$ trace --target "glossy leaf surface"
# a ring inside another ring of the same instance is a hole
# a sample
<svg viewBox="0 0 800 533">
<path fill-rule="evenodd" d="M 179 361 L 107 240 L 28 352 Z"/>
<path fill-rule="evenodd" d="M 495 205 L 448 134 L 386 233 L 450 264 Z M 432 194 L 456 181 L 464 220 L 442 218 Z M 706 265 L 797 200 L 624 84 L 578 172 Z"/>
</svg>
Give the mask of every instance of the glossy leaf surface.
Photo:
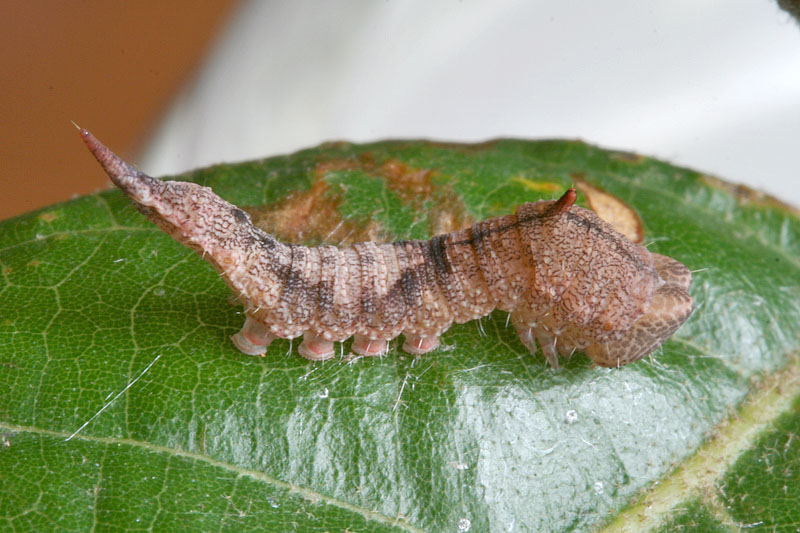
<svg viewBox="0 0 800 533">
<path fill-rule="evenodd" d="M 800 344 L 800 224 L 796 211 L 688 170 L 638 156 L 598 149 L 578 142 L 501 140 L 477 146 L 395 141 L 364 145 L 334 144 L 262 161 L 215 167 L 181 177 L 209 185 L 223 197 L 256 213 L 280 213 L 264 223 L 304 242 L 341 241 L 361 234 L 378 238 L 421 238 L 436 230 L 511 212 L 519 202 L 556 197 L 578 179 L 599 187 L 632 208 L 641 219 L 649 249 L 677 258 L 694 271 L 695 314 L 652 358 L 618 369 L 596 369 L 579 353 L 557 370 L 548 369 L 541 355 L 528 355 L 502 313 L 451 328 L 443 337 L 444 349 L 416 359 L 394 347 L 387 357 L 313 363 L 296 356 L 289 341 L 276 341 L 263 359 L 238 353 L 227 338 L 242 325 L 241 309 L 226 304 L 227 288 L 207 264 L 148 223 L 117 190 L 89 196 L 0 223 L 0 529 L 37 530 L 135 529 L 420 531 L 583 531 L 603 526 L 637 495 L 691 456 L 752 390 L 755 378 L 792 371 Z M 743 488 L 724 482 L 732 514 L 721 519 L 691 497 L 683 508 L 726 526 L 745 522 L 753 506 L 786 505 L 770 494 L 742 508 L 738 494 L 761 490 L 761 478 L 743 474 Z M 780 463 L 797 465 L 797 440 Z"/>
</svg>

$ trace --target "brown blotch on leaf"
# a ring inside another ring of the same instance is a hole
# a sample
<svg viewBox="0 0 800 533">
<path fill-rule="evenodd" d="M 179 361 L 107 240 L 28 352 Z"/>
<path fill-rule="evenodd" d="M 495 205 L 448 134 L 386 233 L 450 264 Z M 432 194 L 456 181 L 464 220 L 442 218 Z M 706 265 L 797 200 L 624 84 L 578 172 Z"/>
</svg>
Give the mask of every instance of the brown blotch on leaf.
<svg viewBox="0 0 800 533">
<path fill-rule="evenodd" d="M 416 210 L 425 210 L 428 216 L 430 234 L 435 235 L 469 227 L 472 222 L 458 196 L 445 184 L 434 183 L 435 170 L 425 168 L 414 168 L 396 158 L 377 163 L 369 152 L 356 158 L 326 160 L 319 162 L 314 169 L 314 178 L 311 189 L 293 193 L 276 203 L 265 206 L 247 206 L 243 208 L 250 214 L 255 225 L 282 240 L 294 243 L 313 244 L 327 243 L 345 245 L 368 241 L 389 242 L 397 236 L 391 235 L 375 220 L 363 221 L 343 219 L 339 208 L 342 198 L 326 180 L 327 173 L 345 170 L 360 171 L 385 182 L 388 189 L 397 195 L 403 203 Z"/>
<path fill-rule="evenodd" d="M 452 232 L 470 227 L 475 222 L 466 212 L 460 200 L 455 193 L 440 195 L 434 203 L 435 206 L 429 216 L 430 226 L 430 235 L 436 235 Z"/>
<path fill-rule="evenodd" d="M 784 202 L 773 196 L 751 188 L 745 185 L 726 182 L 710 175 L 702 175 L 701 180 L 706 184 L 714 188 L 725 191 L 735 198 L 739 205 L 753 205 L 757 206 L 777 208 L 787 212 L 797 217 L 800 217 L 800 209 Z"/>
<path fill-rule="evenodd" d="M 429 203 L 433 206 L 427 208 L 429 219 L 429 235 L 435 235 L 451 232 L 468 227 L 474 222 L 467 214 L 462 202 L 456 193 L 445 183 L 435 183 L 436 171 L 431 169 L 422 169 L 411 167 L 398 159 L 389 159 L 377 168 L 377 174 L 384 179 L 389 189 L 396 194 L 407 205 L 416 210 L 426 209 L 425 205 Z"/>
<path fill-rule="evenodd" d="M 47 212 L 40 214 L 37 218 L 42 221 L 45 222 L 52 222 L 58 218 L 59 214 L 56 212 Z"/>
<path fill-rule="evenodd" d="M 644 239 L 644 234 L 642 221 L 634 209 L 620 199 L 589 183 L 584 181 L 585 175 L 581 173 L 576 173 L 571 176 L 577 188 L 585 198 L 589 206 L 598 216 L 632 241 L 638 244 L 642 243 Z"/>
<path fill-rule="evenodd" d="M 265 206 L 246 206 L 242 208 L 250 214 L 254 225 L 282 240 L 298 244 L 313 244 L 328 243 L 340 245 L 348 245 L 357 242 L 376 240 L 381 237 L 382 229 L 378 223 L 373 221 L 363 224 L 345 220 L 338 209 L 341 197 L 333 191 L 325 179 L 327 172 L 358 169 L 360 165 L 356 159 L 336 159 L 318 163 L 314 170 L 314 180 L 309 190 L 295 192 L 276 203 Z"/>
<path fill-rule="evenodd" d="M 434 188 L 430 178 L 433 172 L 431 169 L 418 169 L 410 167 L 400 160 L 394 159 L 390 159 L 381 165 L 378 170 L 380 174 L 386 181 L 388 188 L 394 192 L 407 204 L 412 204 L 426 198 L 431 197 Z"/>
<path fill-rule="evenodd" d="M 617 151 L 610 154 L 611 159 L 628 162 L 635 163 L 640 163 L 644 161 L 645 157 L 639 154 L 632 152 L 621 151 Z"/>
</svg>

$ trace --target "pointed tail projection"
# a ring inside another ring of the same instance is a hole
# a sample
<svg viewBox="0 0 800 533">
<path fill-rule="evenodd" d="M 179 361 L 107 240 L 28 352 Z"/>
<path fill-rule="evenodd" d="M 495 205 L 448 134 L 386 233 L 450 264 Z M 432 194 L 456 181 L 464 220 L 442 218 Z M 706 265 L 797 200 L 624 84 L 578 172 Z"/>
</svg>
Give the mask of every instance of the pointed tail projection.
<svg viewBox="0 0 800 533">
<path fill-rule="evenodd" d="M 88 130 L 79 128 L 80 134 L 86 145 L 104 169 L 114 184 L 128 194 L 137 205 L 147 205 L 151 202 L 153 197 L 158 195 L 161 182 L 142 173 L 118 157 L 99 141 Z"/>
<path fill-rule="evenodd" d="M 387 353 L 390 340 L 404 334 L 403 350 L 413 354 L 424 354 L 438 348 L 440 335 L 452 325 L 483 317 L 496 308 L 508 312 L 522 343 L 534 354 L 540 349 L 552 367 L 558 366 L 558 357 L 582 350 L 599 366 L 622 366 L 648 355 L 670 337 L 690 315 L 693 303 L 688 291 L 692 280 L 688 268 L 672 258 L 653 253 L 627 239 L 591 211 L 575 205 L 577 193 L 569 188 L 560 199 L 521 204 L 514 214 L 483 220 L 466 229 L 433 237 L 427 241 L 401 241 L 385 244 L 366 242 L 340 248 L 333 246 L 306 247 L 281 243 L 252 224 L 249 215 L 204 187 L 187 182 L 157 180 L 142 173 L 117 157 L 88 131 L 80 129 L 81 137 L 115 184 L 127 194 L 140 211 L 172 237 L 195 250 L 218 271 L 245 308 L 246 320 L 241 330 L 230 338 L 239 351 L 262 356 L 273 339 L 303 337 L 298 352 L 311 361 L 335 357 L 334 343 L 353 337 L 351 351 L 368 357 Z"/>
</svg>

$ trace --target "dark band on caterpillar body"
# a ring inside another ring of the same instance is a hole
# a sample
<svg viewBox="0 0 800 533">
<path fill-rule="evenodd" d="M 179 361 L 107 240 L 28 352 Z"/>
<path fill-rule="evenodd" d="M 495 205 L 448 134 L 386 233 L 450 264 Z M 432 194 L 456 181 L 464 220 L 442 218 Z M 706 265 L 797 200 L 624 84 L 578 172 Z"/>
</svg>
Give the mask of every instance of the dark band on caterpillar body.
<svg viewBox="0 0 800 533">
<path fill-rule="evenodd" d="M 418 355 L 438 348 L 438 336 L 453 324 L 479 318 L 498 308 L 508 312 L 522 342 L 534 353 L 539 345 L 550 364 L 557 367 L 558 357 L 582 349 L 599 366 L 622 366 L 650 353 L 676 331 L 691 313 L 690 272 L 683 264 L 636 245 L 590 211 L 574 205 L 577 193 L 571 188 L 558 200 L 522 204 L 514 214 L 489 219 L 462 230 L 436 236 L 427 241 L 399 241 L 388 244 L 365 242 L 342 248 L 331 246 L 308 247 L 282 243 L 251 224 L 250 215 L 215 195 L 211 189 L 187 182 L 161 181 L 141 173 L 117 157 L 86 130 L 80 130 L 84 141 L 114 182 L 131 198 L 141 212 L 174 238 L 198 252 L 218 270 L 245 307 L 246 319 L 243 329 L 232 337 L 235 346 L 247 354 L 263 354 L 272 339 L 304 337 L 298 352 L 308 359 L 323 360 L 334 356 L 334 343 L 355 336 L 351 350 L 362 355 L 380 355 L 388 350 L 387 342 L 402 333 L 405 337 L 404 350 Z"/>
</svg>

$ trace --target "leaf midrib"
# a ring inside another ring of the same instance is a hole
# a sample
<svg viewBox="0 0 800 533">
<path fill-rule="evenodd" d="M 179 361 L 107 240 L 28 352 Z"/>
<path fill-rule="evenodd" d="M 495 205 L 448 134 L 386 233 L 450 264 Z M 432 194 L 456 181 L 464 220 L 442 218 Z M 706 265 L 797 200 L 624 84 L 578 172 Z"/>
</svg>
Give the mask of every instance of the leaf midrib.
<svg viewBox="0 0 800 533">
<path fill-rule="evenodd" d="M 698 497 L 704 500 L 716 498 L 715 484 L 736 461 L 782 413 L 789 411 L 793 403 L 800 393 L 800 354 L 794 354 L 789 365 L 782 370 L 767 377 L 755 388 L 753 393 L 728 417 L 729 422 L 720 426 L 715 436 L 700 447 L 672 473 L 660 480 L 649 490 L 643 492 L 636 503 L 615 516 L 610 524 L 601 531 L 605 533 L 652 530 L 670 518 L 675 505 Z"/>
</svg>

